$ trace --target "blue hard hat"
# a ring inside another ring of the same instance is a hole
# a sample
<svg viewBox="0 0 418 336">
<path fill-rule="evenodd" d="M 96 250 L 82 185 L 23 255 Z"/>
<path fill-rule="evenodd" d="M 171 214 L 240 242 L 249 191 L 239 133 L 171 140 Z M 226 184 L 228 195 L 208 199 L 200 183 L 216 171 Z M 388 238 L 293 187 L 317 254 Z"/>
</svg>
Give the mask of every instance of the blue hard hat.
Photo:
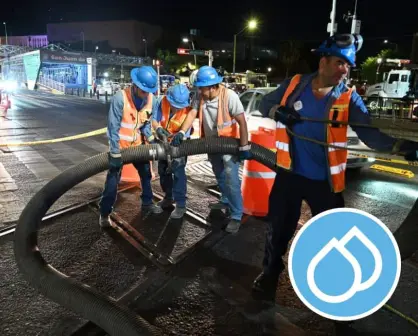
<svg viewBox="0 0 418 336">
<path fill-rule="evenodd" d="M 334 56 L 342 58 L 348 62 L 351 66 L 355 66 L 355 58 L 356 54 L 361 48 L 363 43 L 363 39 L 361 35 L 355 34 L 338 34 L 330 37 L 320 45 L 318 49 L 314 50 L 315 53 L 324 56 Z"/>
<path fill-rule="evenodd" d="M 190 92 L 187 87 L 183 84 L 177 84 L 177 85 L 170 87 L 167 93 L 166 97 L 168 101 L 173 107 L 178 108 L 184 108 L 188 106 L 189 106 L 189 102 Z"/>
<path fill-rule="evenodd" d="M 131 78 L 134 84 L 142 90 L 146 92 L 152 93 L 156 92 L 158 88 L 157 83 L 157 78 L 158 76 L 155 70 L 150 66 L 142 66 L 142 67 L 131 69 Z"/>
<path fill-rule="evenodd" d="M 203 66 L 197 71 L 195 82 L 192 84 L 197 87 L 201 87 L 210 86 L 221 83 L 223 79 L 223 77 L 218 74 L 216 70 L 212 67 L 208 66 Z"/>
</svg>

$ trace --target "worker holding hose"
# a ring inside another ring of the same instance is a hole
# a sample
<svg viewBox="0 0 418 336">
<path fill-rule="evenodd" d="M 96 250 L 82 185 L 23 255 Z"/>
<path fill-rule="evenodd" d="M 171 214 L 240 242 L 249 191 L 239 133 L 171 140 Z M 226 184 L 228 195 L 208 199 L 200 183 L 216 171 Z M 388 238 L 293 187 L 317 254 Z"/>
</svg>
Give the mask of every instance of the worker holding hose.
<svg viewBox="0 0 418 336">
<path fill-rule="evenodd" d="M 154 106 L 152 124 L 158 138 L 163 142 L 167 141 L 175 145 L 179 144 L 179 137 L 172 139 L 180 130 L 190 110 L 189 103 L 190 92 L 184 84 L 178 84 L 169 88 L 166 95 Z M 171 213 L 170 218 L 175 219 L 179 219 L 183 217 L 186 211 L 186 203 L 187 179 L 185 171 L 185 167 L 187 162 L 187 157 L 180 157 L 175 159 L 161 160 L 158 163 L 158 171 L 160 178 L 160 185 L 165 194 L 164 199 L 157 203 L 162 212 L 165 209 L 171 208 L 175 201 L 175 208 Z M 184 138 L 190 138 L 190 128 L 184 133 Z"/>
<path fill-rule="evenodd" d="M 152 111 L 157 103 L 157 98 L 153 95 L 157 90 L 157 73 L 151 66 L 143 66 L 131 70 L 132 86 L 116 93 L 112 101 L 109 112 L 108 121 L 108 129 L 107 133 L 109 140 L 110 151 L 109 156 L 109 170 L 107 174 L 106 180 L 100 203 L 100 218 L 99 223 L 102 228 L 109 227 L 111 222 L 109 216 L 113 209 L 117 194 L 117 187 L 121 177 L 121 172 L 123 164 L 120 151 L 131 146 L 138 146 L 145 142 L 152 142 L 155 140 L 151 130 L 151 123 Z M 151 186 L 151 180 L 152 178 L 150 164 L 142 162 L 138 163 L 133 163 L 139 174 L 142 188 L 141 200 L 143 212 L 158 214 L 162 212 L 161 208 L 153 203 L 153 194 Z"/>
<path fill-rule="evenodd" d="M 185 133 L 191 126 L 197 116 L 200 124 L 200 133 L 201 137 L 224 137 L 239 138 L 240 142 L 239 153 L 238 157 L 231 155 L 214 154 L 208 155 L 210 161 L 221 192 L 221 197 L 220 202 L 209 204 L 209 208 L 221 210 L 224 209 L 229 209 L 231 218 L 225 230 L 230 233 L 237 233 L 240 227 L 243 210 L 243 206 L 241 190 L 241 182 L 239 178 L 239 161 L 251 158 L 250 147 L 248 143 L 248 133 L 246 120 L 243 106 L 237 94 L 231 90 L 220 84 L 223 79 L 212 66 L 203 66 L 198 70 L 193 86 L 198 88 L 199 94 L 192 104 L 192 108 L 187 117 L 179 133 L 174 136 L 172 144 L 178 145 L 185 137 Z"/>
<path fill-rule="evenodd" d="M 352 123 L 352 127 L 362 141 L 370 147 L 379 151 L 402 152 L 407 160 L 417 160 L 418 150 L 418 143 L 407 141 L 399 141 L 381 132 L 376 128 L 355 127 L 354 123 L 371 125 L 370 116 L 360 96 L 343 83 L 350 67 L 355 65 L 355 55 L 362 45 L 362 38 L 358 35 L 344 34 L 331 36 L 315 51 L 320 57 L 318 72 L 307 75 L 297 75 L 286 81 L 277 89 L 264 97 L 260 105 L 260 110 L 263 115 L 276 120 L 277 174 L 269 197 L 268 230 L 266 238 L 262 273 L 254 280 L 253 293 L 256 298 L 274 301 L 279 277 L 284 268 L 283 257 L 296 230 L 301 211 L 302 200 L 306 201 L 310 208 L 313 216 L 330 209 L 344 207 L 344 199 L 342 193 L 345 188 L 345 172 L 347 160 L 347 124 Z M 331 122 L 324 123 L 303 121 L 304 118 L 326 119 Z"/>
</svg>

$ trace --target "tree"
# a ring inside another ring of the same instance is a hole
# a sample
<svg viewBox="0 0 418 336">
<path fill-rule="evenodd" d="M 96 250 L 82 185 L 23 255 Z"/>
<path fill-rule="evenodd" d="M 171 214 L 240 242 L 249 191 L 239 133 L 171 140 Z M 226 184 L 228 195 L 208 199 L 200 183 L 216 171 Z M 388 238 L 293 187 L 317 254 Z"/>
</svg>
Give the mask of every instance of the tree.
<svg viewBox="0 0 418 336">
<path fill-rule="evenodd" d="M 180 59 L 180 57 L 176 54 L 171 53 L 169 50 L 158 49 L 156 54 L 156 58 L 160 60 L 162 64 L 162 68 L 167 72 L 174 73 L 178 67 L 182 65 L 184 62 L 184 60 Z"/>
<path fill-rule="evenodd" d="M 281 61 L 285 67 L 286 71 L 286 78 L 288 78 L 289 74 L 289 72 L 294 64 L 298 62 L 300 57 L 300 46 L 298 42 L 294 41 L 288 41 L 282 48 L 280 53 L 280 57 Z"/>
<path fill-rule="evenodd" d="M 373 57 L 369 57 L 363 62 L 361 66 L 362 74 L 362 78 L 367 81 L 368 84 L 376 83 L 381 79 L 376 77 L 378 77 L 377 73 L 378 67 L 380 73 L 383 68 L 384 64 L 379 65 L 378 61 L 380 58 L 383 63 L 386 58 L 392 58 L 396 57 L 396 53 L 393 50 L 387 49 L 384 50 L 380 51 L 378 55 Z"/>
</svg>

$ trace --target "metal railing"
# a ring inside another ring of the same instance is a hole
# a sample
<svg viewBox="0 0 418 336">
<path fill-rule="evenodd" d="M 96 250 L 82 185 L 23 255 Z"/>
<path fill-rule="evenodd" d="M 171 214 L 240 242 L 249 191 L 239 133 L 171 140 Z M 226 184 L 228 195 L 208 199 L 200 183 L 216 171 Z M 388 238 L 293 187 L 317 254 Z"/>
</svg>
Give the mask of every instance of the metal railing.
<svg viewBox="0 0 418 336">
<path fill-rule="evenodd" d="M 55 81 L 49 78 L 39 75 L 38 82 L 40 84 L 51 89 L 52 89 L 65 93 L 65 84 L 57 81 Z"/>
<path fill-rule="evenodd" d="M 408 119 L 413 119 L 418 117 L 417 115 L 418 101 L 417 99 L 401 98 L 379 97 L 368 97 L 362 96 L 363 99 L 371 115 L 376 118 Z"/>
</svg>

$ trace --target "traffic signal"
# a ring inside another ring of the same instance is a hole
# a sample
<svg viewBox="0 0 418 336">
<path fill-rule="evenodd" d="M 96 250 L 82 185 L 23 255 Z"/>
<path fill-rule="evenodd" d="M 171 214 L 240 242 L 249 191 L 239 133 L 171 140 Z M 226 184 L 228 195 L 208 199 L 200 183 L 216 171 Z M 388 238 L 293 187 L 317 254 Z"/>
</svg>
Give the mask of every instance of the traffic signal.
<svg viewBox="0 0 418 336">
<path fill-rule="evenodd" d="M 178 48 L 177 50 L 177 54 L 186 55 L 190 54 L 190 49 L 188 49 Z"/>
</svg>

